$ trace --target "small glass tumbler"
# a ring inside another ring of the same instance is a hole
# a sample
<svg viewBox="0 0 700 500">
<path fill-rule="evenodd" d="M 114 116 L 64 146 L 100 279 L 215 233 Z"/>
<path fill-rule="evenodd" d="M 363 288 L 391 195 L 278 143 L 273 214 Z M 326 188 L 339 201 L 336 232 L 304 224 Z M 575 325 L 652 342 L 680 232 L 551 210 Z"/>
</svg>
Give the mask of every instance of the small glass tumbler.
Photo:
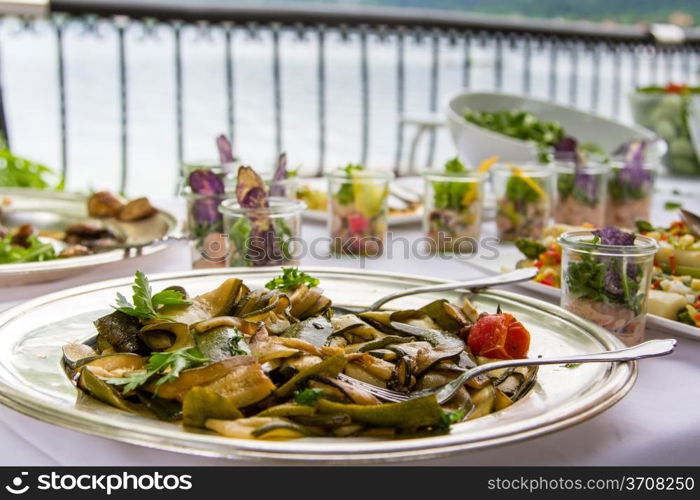
<svg viewBox="0 0 700 500">
<path fill-rule="evenodd" d="M 644 340 L 648 293 L 653 266 L 654 255 L 658 249 L 658 242 L 646 236 L 636 235 L 633 245 L 628 246 L 596 244 L 594 232 L 587 230 L 565 232 L 558 240 L 562 248 L 562 281 L 561 306 L 570 311 L 603 327 L 615 335 L 624 343 L 629 346 L 638 344 Z"/>
<path fill-rule="evenodd" d="M 219 206 L 226 200 L 236 194 L 206 195 L 193 193 L 187 188 L 181 193 L 186 202 L 187 215 L 186 222 L 186 233 L 191 241 L 191 248 L 192 268 L 196 269 L 201 268 L 224 267 L 226 259 L 226 238 L 224 234 L 223 217 L 219 211 Z"/>
<path fill-rule="evenodd" d="M 297 263 L 300 257 L 301 241 L 301 215 L 306 206 L 300 201 L 277 197 L 271 197 L 267 208 L 244 208 L 234 199 L 226 200 L 219 208 L 222 215 L 227 240 L 226 263 L 229 267 L 283 265 Z"/>
<path fill-rule="evenodd" d="M 528 238 L 539 239 L 544 229 L 549 223 L 551 203 L 551 185 L 552 173 L 547 164 L 531 163 L 525 163 L 520 165 L 506 164 L 498 165 L 492 169 L 493 187 L 496 199 L 497 210 L 496 221 L 499 239 L 507 241 L 513 241 L 519 238 Z"/>
<path fill-rule="evenodd" d="M 329 233 L 331 240 L 331 252 L 340 255 L 379 255 L 383 252 L 386 236 L 388 217 L 388 202 L 389 182 L 392 176 L 389 172 L 366 170 L 353 170 L 351 175 L 342 169 L 327 175 L 329 192 L 328 215 Z"/>
<path fill-rule="evenodd" d="M 480 236 L 483 207 L 483 186 L 484 176 L 469 172 L 453 174 L 442 172 L 428 172 L 423 173 L 424 183 L 424 205 L 423 228 L 431 251 L 441 253 L 472 253 L 477 251 Z"/>
<path fill-rule="evenodd" d="M 603 227 L 605 223 L 605 215 L 607 192 L 607 183 L 609 168 L 606 164 L 598 162 L 590 162 L 577 168 L 573 162 L 567 161 L 559 161 L 554 163 L 554 169 L 556 176 L 555 201 L 553 212 L 555 222 L 564 224 L 573 225 L 591 224 L 595 227 Z"/>
<path fill-rule="evenodd" d="M 634 228 L 636 219 L 649 220 L 655 174 L 658 162 L 644 161 L 639 169 L 625 167 L 625 163 L 621 161 L 611 161 L 607 192 L 606 225 L 625 228 Z"/>
</svg>

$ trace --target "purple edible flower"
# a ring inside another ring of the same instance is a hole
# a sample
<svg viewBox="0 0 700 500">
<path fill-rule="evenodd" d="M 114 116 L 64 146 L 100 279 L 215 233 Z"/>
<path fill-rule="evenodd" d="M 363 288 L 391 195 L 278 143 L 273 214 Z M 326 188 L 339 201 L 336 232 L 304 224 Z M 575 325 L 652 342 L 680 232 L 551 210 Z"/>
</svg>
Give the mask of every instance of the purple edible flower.
<svg viewBox="0 0 700 500">
<path fill-rule="evenodd" d="M 633 140 L 628 143 L 621 146 L 618 150 L 624 157 L 625 166 L 618 172 L 618 181 L 628 185 L 634 189 L 639 189 L 651 182 L 651 178 L 652 172 L 645 169 L 643 164 L 645 151 L 647 144 L 645 140 Z"/>
<path fill-rule="evenodd" d="M 616 227 L 609 226 L 602 229 L 592 231 L 592 233 L 600 238 L 600 243 L 604 245 L 623 246 L 634 246 L 635 236 L 631 234 L 621 230 Z"/>
<path fill-rule="evenodd" d="M 220 204 L 220 200 L 213 198 L 195 199 L 192 208 L 192 218 L 199 224 L 205 224 L 211 227 L 219 227 L 222 220 L 222 216 L 219 211 L 218 208 Z"/>
<path fill-rule="evenodd" d="M 572 137 L 563 137 L 554 147 L 554 159 L 560 161 L 572 161 L 578 164 L 581 160 L 578 151 L 578 143 L 576 139 Z"/>
<path fill-rule="evenodd" d="M 284 197 L 286 193 L 285 186 L 280 182 L 286 179 L 287 175 L 287 163 L 286 152 L 279 155 L 278 164 L 273 176 L 270 187 L 269 194 L 271 196 L 275 196 Z"/>
<path fill-rule="evenodd" d="M 212 171 L 207 169 L 199 169 L 191 172 L 188 179 L 188 183 L 193 193 L 205 195 L 220 195 L 225 193 L 225 187 L 222 179 Z"/>
<path fill-rule="evenodd" d="M 216 139 L 217 148 L 219 152 L 220 162 L 222 165 L 228 163 L 233 162 L 234 158 L 231 143 L 225 135 L 221 134 Z"/>
</svg>

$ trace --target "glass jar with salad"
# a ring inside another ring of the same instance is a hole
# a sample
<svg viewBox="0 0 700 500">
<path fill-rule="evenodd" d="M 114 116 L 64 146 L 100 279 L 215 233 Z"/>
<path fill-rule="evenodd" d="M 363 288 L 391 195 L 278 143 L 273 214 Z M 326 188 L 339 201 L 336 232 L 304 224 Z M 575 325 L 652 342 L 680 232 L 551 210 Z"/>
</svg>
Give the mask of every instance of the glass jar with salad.
<svg viewBox="0 0 700 500">
<path fill-rule="evenodd" d="M 499 239 L 509 241 L 514 241 L 519 238 L 540 238 L 544 229 L 549 224 L 551 200 L 550 196 L 552 172 L 545 164 L 528 163 L 520 165 L 506 164 L 498 165 L 492 169 L 493 179 L 493 186 L 496 199 L 497 209 L 496 221 Z"/>
<path fill-rule="evenodd" d="M 596 227 L 602 227 L 605 223 L 605 215 L 607 192 L 607 182 L 609 167 L 604 163 L 590 160 L 585 163 L 570 161 L 554 161 L 554 171 L 556 176 L 555 201 L 553 213 L 555 222 L 572 225 L 590 224 Z"/>
<path fill-rule="evenodd" d="M 656 164 L 649 162 L 643 162 L 632 168 L 628 162 L 613 160 L 609 163 L 610 171 L 608 183 L 608 189 L 606 215 L 606 225 L 627 228 L 633 228 L 637 219 L 648 219 L 650 212 L 654 180 L 656 169 Z"/>
<path fill-rule="evenodd" d="M 607 329 L 627 345 L 636 345 L 644 340 L 648 293 L 653 269 L 653 260 L 659 244 L 653 239 L 642 235 L 634 235 L 613 227 L 607 227 L 603 229 L 566 232 L 559 237 L 562 253 L 562 283 L 561 306 Z"/>
<path fill-rule="evenodd" d="M 431 250 L 439 252 L 469 253 L 477 250 L 482 216 L 484 176 L 468 170 L 457 157 L 446 163 L 443 172 L 428 171 L 423 174 L 425 185 L 425 197 L 423 225 Z"/>
<path fill-rule="evenodd" d="M 264 205 L 244 206 L 237 200 L 232 199 L 224 201 L 220 206 L 227 237 L 227 258 L 226 262 L 229 267 L 284 265 L 296 264 L 298 260 L 298 248 L 301 232 L 301 215 L 305 207 L 304 202 L 271 196 Z"/>
<path fill-rule="evenodd" d="M 187 213 L 185 231 L 191 242 L 192 268 L 225 267 L 226 245 L 226 239 L 223 233 L 223 218 L 219 211 L 219 207 L 222 202 L 234 195 L 225 187 L 225 179 L 216 171 L 202 168 L 193 170 L 188 173 L 186 184 L 181 194 L 186 202 Z"/>
<path fill-rule="evenodd" d="M 351 164 L 327 175 L 329 194 L 329 232 L 331 240 L 331 252 L 341 255 L 380 255 L 383 251 L 386 235 L 388 216 L 388 196 L 391 173 L 382 171 L 369 170 L 360 165 Z"/>
</svg>

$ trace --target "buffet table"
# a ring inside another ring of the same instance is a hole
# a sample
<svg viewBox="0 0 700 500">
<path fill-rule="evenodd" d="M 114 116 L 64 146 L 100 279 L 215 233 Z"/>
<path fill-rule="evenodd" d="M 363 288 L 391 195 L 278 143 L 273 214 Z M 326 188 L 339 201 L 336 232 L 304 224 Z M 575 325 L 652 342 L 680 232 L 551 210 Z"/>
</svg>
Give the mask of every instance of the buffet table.
<svg viewBox="0 0 700 500">
<path fill-rule="evenodd" d="M 437 459 L 411 463 L 430 465 L 700 465 L 700 391 L 694 383 L 700 379 L 700 341 L 679 338 L 677 350 L 671 357 L 645 360 L 639 363 L 639 378 L 630 393 L 619 403 L 591 420 L 562 431 L 525 442 Z M 47 466 L 72 465 L 154 466 L 161 465 L 261 465 L 257 460 L 218 460 L 155 450 L 80 433 L 41 422 L 0 406 L 0 465 L 24 465 Z M 185 244 L 173 244 L 161 253 L 110 264 L 89 271 L 78 277 L 51 283 L 0 289 L 0 310 L 47 293 L 101 280 L 129 276 L 138 268 L 148 274 L 187 270 L 190 265 L 189 250 Z M 322 266 L 377 270 L 456 280 L 464 280 L 481 276 L 484 272 L 467 263 L 438 258 L 420 259 L 400 252 L 374 259 L 329 258 L 307 255 L 302 261 L 302 266 Z M 675 212 L 663 209 L 666 201 L 681 201 L 686 208 L 700 212 L 700 181 L 662 179 L 659 183 L 652 219 L 655 224 L 666 224 L 675 218 Z M 305 223 L 302 236 L 307 242 L 327 235 L 324 224 Z M 410 242 L 422 235 L 418 226 L 392 228 L 394 235 L 406 238 Z M 182 216 L 183 208 L 179 200 L 153 200 L 156 205 Z M 647 338 L 661 338 L 669 336 L 662 331 L 647 329 Z M 484 229 L 486 234 L 495 230 L 487 224 Z"/>
</svg>

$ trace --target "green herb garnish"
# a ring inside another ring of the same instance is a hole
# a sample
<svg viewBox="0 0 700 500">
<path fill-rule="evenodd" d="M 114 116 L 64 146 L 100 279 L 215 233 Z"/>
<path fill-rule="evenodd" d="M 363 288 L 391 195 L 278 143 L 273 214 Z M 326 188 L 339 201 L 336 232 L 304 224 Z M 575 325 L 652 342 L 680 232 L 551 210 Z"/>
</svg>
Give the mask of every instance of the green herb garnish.
<svg viewBox="0 0 700 500">
<path fill-rule="evenodd" d="M 49 243 L 44 243 L 34 236 L 29 236 L 27 239 L 28 247 L 17 246 L 12 244 L 12 234 L 7 234 L 4 238 L 0 239 L 0 264 L 36 262 L 56 259 L 54 247 Z"/>
<path fill-rule="evenodd" d="M 288 268 L 282 267 L 282 275 L 274 278 L 264 285 L 266 288 L 272 290 L 278 289 L 283 290 L 292 290 L 304 284 L 311 288 L 319 284 L 319 279 L 313 277 L 303 272 L 301 272 L 295 267 L 290 267 Z"/>
<path fill-rule="evenodd" d="M 582 364 L 580 363 L 568 363 L 563 366 L 568 369 L 573 369 L 577 368 Z"/>
<path fill-rule="evenodd" d="M 159 314 L 161 307 L 168 305 L 187 305 L 192 302 L 184 299 L 182 292 L 175 290 L 164 290 L 153 295 L 148 279 L 141 271 L 136 271 L 134 280 L 132 301 L 133 299 L 133 305 L 121 294 L 117 292 L 117 305 L 115 309 L 128 315 L 144 319 L 156 319 L 168 321 L 173 321 L 172 318 Z"/>
<path fill-rule="evenodd" d="M 465 409 L 458 410 L 449 412 L 443 410 L 439 420 L 435 427 L 437 431 L 442 432 L 449 432 L 451 425 L 459 422 L 463 419 L 465 414 Z"/>
<path fill-rule="evenodd" d="M 528 203 L 536 201 L 540 198 L 540 194 L 521 177 L 517 175 L 512 175 L 508 180 L 506 186 L 506 198 L 512 201 L 517 202 Z"/>
<path fill-rule="evenodd" d="M 682 203 L 678 202 L 670 201 L 666 201 L 664 205 L 665 210 L 670 210 L 668 211 L 676 210 L 682 208 Z"/>
<path fill-rule="evenodd" d="M 295 402 L 300 405 L 313 407 L 323 395 L 326 391 L 324 389 L 316 388 L 307 388 L 301 391 L 295 391 L 294 396 Z"/>
<path fill-rule="evenodd" d="M 653 225 L 648 221 L 640 219 L 639 219 L 634 222 L 638 231 L 644 233 L 653 232 L 655 229 Z"/>
<path fill-rule="evenodd" d="M 640 310 L 643 295 L 638 294 L 639 286 L 637 279 L 643 271 L 637 266 L 625 266 L 621 270 L 618 260 L 606 261 L 599 261 L 593 256 L 589 254 L 583 254 L 580 261 L 570 263 L 567 270 L 566 280 L 570 293 L 580 298 L 601 302 L 623 304 L 636 313 Z M 599 237 L 597 241 L 593 240 L 591 244 L 599 244 Z"/>
<path fill-rule="evenodd" d="M 238 336 L 231 337 L 229 343 L 229 348 L 232 356 L 241 355 L 249 355 L 248 351 L 240 347 L 239 343 L 245 338 L 240 335 L 236 335 Z"/>
<path fill-rule="evenodd" d="M 249 263 L 247 261 L 248 247 L 252 230 L 249 218 L 243 217 L 237 220 L 231 227 L 229 233 L 229 239 L 236 251 L 235 258 L 230 262 L 229 266 L 245 266 Z"/>
<path fill-rule="evenodd" d="M 350 180 L 341 186 L 336 196 L 338 202 L 342 205 L 348 205 L 354 201 L 354 192 L 352 178 L 355 171 L 362 171 L 365 167 L 359 164 L 349 164 L 343 168 Z"/>
<path fill-rule="evenodd" d="M 432 183 L 434 194 L 434 204 L 436 209 L 448 209 L 458 211 L 463 211 L 469 208 L 470 204 L 465 202 L 465 195 L 473 189 L 477 189 L 477 186 L 473 183 L 459 181 L 451 182 L 436 181 Z M 462 162 L 456 157 L 446 162 L 444 169 L 445 173 L 455 175 L 467 173 L 469 171 Z"/>
<path fill-rule="evenodd" d="M 693 326 L 696 326 L 695 322 L 691 316 L 689 311 L 688 308 L 684 307 L 684 308 L 680 310 L 677 316 L 679 322 Z"/>
<path fill-rule="evenodd" d="M 560 199 L 565 199 L 572 196 L 578 203 L 591 207 L 595 207 L 598 203 L 597 197 L 591 198 L 585 189 L 582 189 L 576 182 L 576 175 L 573 173 L 559 173 L 557 176 L 557 189 Z"/>
<path fill-rule="evenodd" d="M 119 378 L 111 378 L 103 379 L 108 383 L 114 385 L 124 385 L 122 392 L 127 393 L 147 383 L 151 377 L 158 375 L 162 375 L 155 383 L 156 387 L 165 383 L 177 379 L 182 371 L 191 368 L 203 365 L 207 363 L 210 359 L 204 357 L 197 347 L 191 347 L 165 353 L 153 353 L 149 358 L 147 370 L 133 373 L 125 377 Z"/>
<path fill-rule="evenodd" d="M 530 238 L 518 238 L 514 243 L 518 249 L 525 257 L 529 259 L 534 260 L 538 259 L 540 255 L 548 249 L 542 243 L 537 240 Z"/>
<path fill-rule="evenodd" d="M 468 110 L 463 113 L 465 120 L 492 131 L 522 140 L 535 142 L 542 153 L 559 142 L 566 135 L 560 124 L 554 121 L 550 122 L 541 120 L 528 111 L 506 109 L 493 112 Z"/>
<path fill-rule="evenodd" d="M 7 187 L 16 187 L 40 189 L 49 189 L 62 190 L 64 186 L 64 182 L 61 178 L 53 184 L 50 180 L 51 177 L 58 177 L 51 169 L 44 165 L 15 155 L 9 150 L 4 140 L 0 135 L 0 186 Z"/>
</svg>

